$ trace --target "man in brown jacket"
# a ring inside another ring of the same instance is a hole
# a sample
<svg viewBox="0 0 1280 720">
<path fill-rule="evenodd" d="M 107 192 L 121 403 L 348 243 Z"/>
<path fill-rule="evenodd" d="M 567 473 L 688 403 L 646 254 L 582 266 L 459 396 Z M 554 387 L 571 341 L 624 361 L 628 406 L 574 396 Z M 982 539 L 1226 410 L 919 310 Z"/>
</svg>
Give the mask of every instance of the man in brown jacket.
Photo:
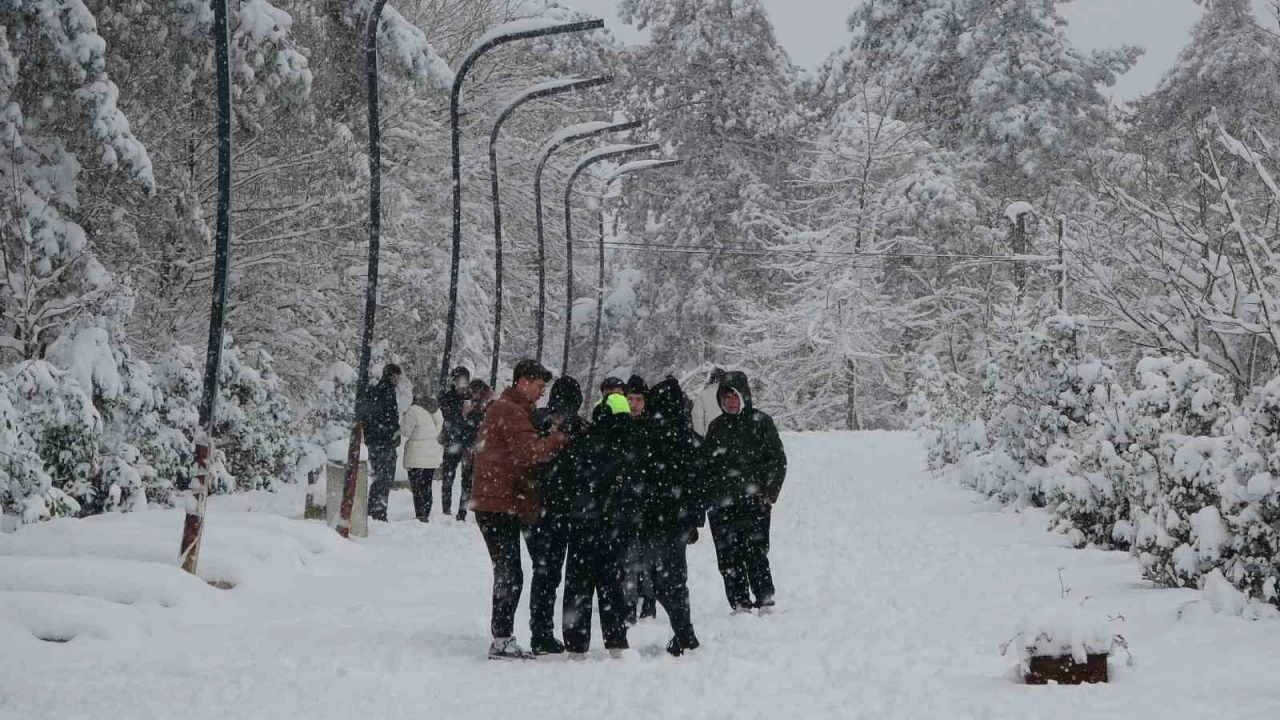
<svg viewBox="0 0 1280 720">
<path fill-rule="evenodd" d="M 553 375 L 534 360 L 526 359 L 518 363 L 513 374 L 513 383 L 486 411 L 477 440 L 471 503 L 493 565 L 494 579 L 492 601 L 490 659 L 525 659 L 534 657 L 517 644 L 514 637 L 514 618 L 522 592 L 523 576 L 520 559 L 521 523 L 532 524 L 537 518 L 536 481 L 539 463 L 550 460 L 569 440 L 558 428 L 541 438 L 535 430 L 533 415 L 535 406 Z"/>
</svg>

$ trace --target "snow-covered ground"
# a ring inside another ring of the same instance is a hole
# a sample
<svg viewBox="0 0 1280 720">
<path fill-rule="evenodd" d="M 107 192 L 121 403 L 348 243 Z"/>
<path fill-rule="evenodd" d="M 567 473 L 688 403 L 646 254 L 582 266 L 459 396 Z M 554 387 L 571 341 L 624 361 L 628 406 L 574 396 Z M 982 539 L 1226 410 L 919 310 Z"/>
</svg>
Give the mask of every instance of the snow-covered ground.
<svg viewBox="0 0 1280 720">
<path fill-rule="evenodd" d="M 781 609 L 771 617 L 729 616 L 708 536 L 690 550 L 694 620 L 704 649 L 678 660 L 666 656 L 663 617 L 632 630 L 630 657 L 610 661 L 598 647 L 589 663 L 571 664 L 557 658 L 519 664 L 486 662 L 490 574 L 478 529 L 436 516 L 426 527 L 411 521 L 408 493 L 395 493 L 391 524 L 375 526 L 370 538 L 348 544 L 321 525 L 283 519 L 301 514 L 301 489 L 215 499 L 200 563 L 203 577 L 236 586 L 219 590 L 172 569 L 180 532 L 180 514 L 158 512 L 49 523 L 0 537 L 0 718 L 182 718 L 378 718 L 853 718 L 896 719 L 1159 718 L 1163 720 L 1270 717 L 1280 712 L 1280 685 L 1276 681 L 1280 622 L 1214 615 L 1198 591 L 1153 590 L 1125 554 L 1077 551 L 1045 532 L 1043 515 L 1005 513 L 926 473 L 917 439 L 905 434 L 797 434 L 786 438 L 793 468 L 776 511 L 772 553 Z M 1059 566 L 1073 596 L 1091 596 L 1085 607 L 1115 617 L 1137 660 L 1113 659 L 1110 686 L 1027 687 L 1014 681 L 1014 658 L 998 654 L 1024 613 L 1054 602 L 1060 595 Z M 527 614 L 522 610 L 516 627 L 527 641 Z"/>
</svg>

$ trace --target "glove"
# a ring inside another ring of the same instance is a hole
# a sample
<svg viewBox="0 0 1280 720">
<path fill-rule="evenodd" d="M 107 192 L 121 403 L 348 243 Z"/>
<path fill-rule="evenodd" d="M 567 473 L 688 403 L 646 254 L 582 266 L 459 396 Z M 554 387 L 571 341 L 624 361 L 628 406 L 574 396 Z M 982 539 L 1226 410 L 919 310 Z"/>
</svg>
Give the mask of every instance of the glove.
<svg viewBox="0 0 1280 720">
<path fill-rule="evenodd" d="M 692 545 L 696 543 L 699 538 L 699 534 L 697 528 L 692 528 L 688 535 L 687 544 Z"/>
</svg>

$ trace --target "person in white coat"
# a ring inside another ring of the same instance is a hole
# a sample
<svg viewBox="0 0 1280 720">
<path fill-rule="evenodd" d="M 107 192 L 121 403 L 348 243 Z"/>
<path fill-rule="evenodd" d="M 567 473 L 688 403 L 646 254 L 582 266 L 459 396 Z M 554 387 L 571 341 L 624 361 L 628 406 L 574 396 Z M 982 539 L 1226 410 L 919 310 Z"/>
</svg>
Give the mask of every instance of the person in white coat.
<svg viewBox="0 0 1280 720">
<path fill-rule="evenodd" d="M 432 508 L 432 483 L 435 472 L 443 461 L 444 451 L 439 439 L 443 426 L 443 418 L 435 399 L 424 393 L 402 415 L 400 421 L 401 436 L 405 439 L 403 464 L 408 474 L 410 488 L 413 498 L 415 514 L 419 522 L 427 522 Z"/>
<path fill-rule="evenodd" d="M 725 370 L 717 367 L 711 372 L 707 387 L 696 396 L 691 412 L 691 416 L 694 432 L 700 437 L 706 437 L 711 422 L 722 414 L 717 395 L 720 382 L 724 375 Z"/>
</svg>

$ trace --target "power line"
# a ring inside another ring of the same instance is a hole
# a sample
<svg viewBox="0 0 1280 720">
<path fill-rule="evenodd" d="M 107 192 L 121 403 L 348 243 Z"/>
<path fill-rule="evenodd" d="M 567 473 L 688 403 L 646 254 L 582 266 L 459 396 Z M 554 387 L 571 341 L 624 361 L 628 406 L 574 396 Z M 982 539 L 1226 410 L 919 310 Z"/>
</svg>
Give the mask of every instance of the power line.
<svg viewBox="0 0 1280 720">
<path fill-rule="evenodd" d="M 1000 262 L 1055 262 L 1057 257 L 1036 255 L 1004 255 L 949 253 L 876 253 L 853 251 L 830 251 L 795 249 L 753 249 L 719 248 L 704 246 L 687 246 L 607 241 L 603 244 L 608 248 L 652 252 L 665 252 L 679 254 L 694 254 L 774 257 L 780 255 L 790 255 L 816 257 L 829 256 L 869 259 L 935 259 L 960 261 L 977 260 Z M 598 243 L 582 242 L 574 245 L 586 248 L 598 248 Z"/>
</svg>

